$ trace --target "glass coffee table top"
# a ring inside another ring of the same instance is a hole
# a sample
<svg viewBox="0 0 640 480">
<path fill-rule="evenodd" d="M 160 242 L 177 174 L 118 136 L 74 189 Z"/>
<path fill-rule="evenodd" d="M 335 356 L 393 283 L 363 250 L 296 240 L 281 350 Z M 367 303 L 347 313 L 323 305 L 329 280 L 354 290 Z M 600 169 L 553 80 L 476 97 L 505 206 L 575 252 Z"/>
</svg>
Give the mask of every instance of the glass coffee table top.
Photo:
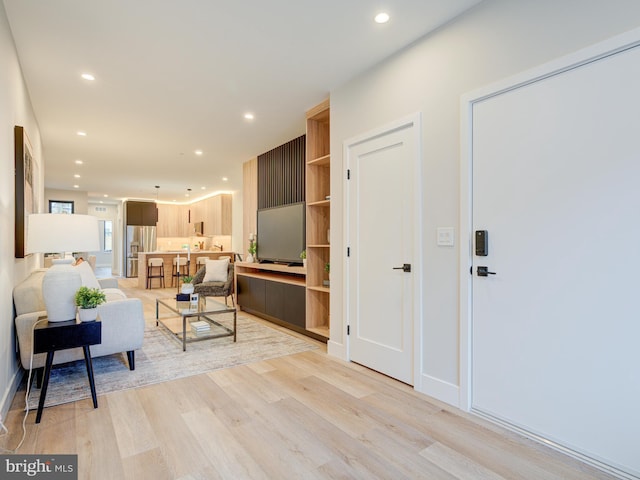
<svg viewBox="0 0 640 480">
<path fill-rule="evenodd" d="M 193 341 L 233 336 L 233 341 L 236 342 L 236 324 L 237 316 L 235 307 L 228 306 L 211 298 L 202 297 L 195 304 L 188 301 L 177 301 L 174 297 L 156 299 L 156 326 L 161 325 L 182 341 L 183 351 L 186 351 L 186 344 Z"/>
</svg>

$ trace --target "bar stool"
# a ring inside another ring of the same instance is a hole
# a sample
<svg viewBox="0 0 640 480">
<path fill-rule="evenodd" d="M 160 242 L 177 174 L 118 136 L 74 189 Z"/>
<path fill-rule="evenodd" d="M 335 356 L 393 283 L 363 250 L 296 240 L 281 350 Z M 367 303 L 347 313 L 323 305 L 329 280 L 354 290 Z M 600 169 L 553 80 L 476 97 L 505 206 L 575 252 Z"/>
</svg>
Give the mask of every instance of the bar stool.
<svg viewBox="0 0 640 480">
<path fill-rule="evenodd" d="M 189 275 L 189 265 L 187 257 L 176 257 L 173 259 L 172 276 L 172 281 L 171 285 L 174 286 L 175 284 L 174 282 L 177 278 L 177 283 L 180 284 L 180 277 Z"/>
<path fill-rule="evenodd" d="M 206 265 L 206 261 L 211 259 L 208 257 L 200 256 L 202 257 L 198 257 L 196 261 L 196 271 L 200 269 L 202 266 Z"/>
<path fill-rule="evenodd" d="M 162 258 L 149 258 L 147 262 L 147 287 L 148 289 L 152 288 L 152 279 L 156 278 L 160 279 L 160 286 L 165 289 L 164 270 L 164 263 Z"/>
</svg>

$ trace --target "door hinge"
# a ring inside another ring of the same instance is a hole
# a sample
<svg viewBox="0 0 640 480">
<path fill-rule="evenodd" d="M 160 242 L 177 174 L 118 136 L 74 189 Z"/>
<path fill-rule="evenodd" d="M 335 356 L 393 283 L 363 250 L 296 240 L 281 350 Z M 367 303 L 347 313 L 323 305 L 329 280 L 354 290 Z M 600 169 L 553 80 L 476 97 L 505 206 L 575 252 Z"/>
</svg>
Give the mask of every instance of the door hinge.
<svg viewBox="0 0 640 480">
<path fill-rule="evenodd" d="M 347 325 L 347 335 L 350 335 L 350 325 Z"/>
<path fill-rule="evenodd" d="M 351 179 L 350 178 L 350 169 L 347 169 L 347 180 Z"/>
<path fill-rule="evenodd" d="M 350 247 L 347 247 L 347 257 L 350 257 Z"/>
</svg>

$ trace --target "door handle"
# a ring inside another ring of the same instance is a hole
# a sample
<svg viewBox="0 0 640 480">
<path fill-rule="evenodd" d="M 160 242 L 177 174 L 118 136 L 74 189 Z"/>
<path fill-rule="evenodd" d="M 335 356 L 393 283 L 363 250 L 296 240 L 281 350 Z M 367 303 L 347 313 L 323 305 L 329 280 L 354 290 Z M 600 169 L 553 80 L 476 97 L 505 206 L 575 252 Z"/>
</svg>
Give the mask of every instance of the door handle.
<svg viewBox="0 0 640 480">
<path fill-rule="evenodd" d="M 477 275 L 481 277 L 486 277 L 489 275 L 495 275 L 496 273 L 497 272 L 492 272 L 488 270 L 488 267 L 484 266 L 478 266 L 477 269 Z"/>
<path fill-rule="evenodd" d="M 391 269 L 398 270 L 403 270 L 403 272 L 410 273 L 411 271 L 411 264 L 404 263 L 402 267 L 394 267 Z"/>
</svg>

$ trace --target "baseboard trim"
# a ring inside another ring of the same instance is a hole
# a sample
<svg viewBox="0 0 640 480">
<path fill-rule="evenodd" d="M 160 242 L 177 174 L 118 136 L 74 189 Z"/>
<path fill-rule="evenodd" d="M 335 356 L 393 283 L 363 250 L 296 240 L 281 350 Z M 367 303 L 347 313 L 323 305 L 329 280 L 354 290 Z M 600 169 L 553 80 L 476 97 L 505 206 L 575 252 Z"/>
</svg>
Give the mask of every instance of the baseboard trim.
<svg viewBox="0 0 640 480">
<path fill-rule="evenodd" d="M 349 361 L 347 355 L 347 351 L 345 345 L 328 339 L 327 344 L 327 354 L 345 361 Z"/>
<path fill-rule="evenodd" d="M 18 366 L 14 374 L 8 387 L 5 391 L 3 395 L 2 400 L 0 403 L 0 412 L 2 419 L 6 419 L 12 403 L 16 393 L 21 383 L 24 373 L 23 369 Z"/>
<path fill-rule="evenodd" d="M 415 390 L 426 395 L 430 396 L 455 407 L 459 409 L 459 386 L 452 384 L 428 375 L 424 374 L 419 377 L 419 381 L 415 386 Z"/>
</svg>

